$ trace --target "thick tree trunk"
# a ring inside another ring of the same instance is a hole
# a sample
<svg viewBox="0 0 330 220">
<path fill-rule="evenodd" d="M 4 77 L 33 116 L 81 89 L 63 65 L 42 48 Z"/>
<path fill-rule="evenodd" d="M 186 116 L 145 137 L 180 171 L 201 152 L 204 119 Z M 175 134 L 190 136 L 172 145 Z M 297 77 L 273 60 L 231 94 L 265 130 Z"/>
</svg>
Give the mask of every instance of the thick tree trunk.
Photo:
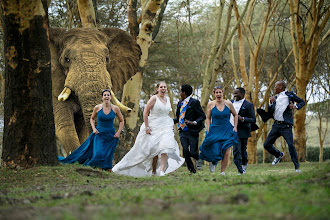
<svg viewBox="0 0 330 220">
<path fill-rule="evenodd" d="M 47 34 L 48 31 L 47 16 L 44 7 L 47 10 L 47 5 L 45 0 L 43 8 L 42 0 L 32 1 L 28 4 L 22 4 L 22 2 L 9 0 L 1 0 L 4 36 L 5 64 L 5 86 L 4 119 L 3 158 L 2 164 L 6 167 L 31 167 L 35 165 L 54 165 L 58 163 L 55 139 L 54 119 L 52 108 L 52 102 L 50 56 Z"/>
<path fill-rule="evenodd" d="M 305 105 L 302 109 L 298 110 L 294 110 L 294 144 L 297 151 L 298 156 L 298 160 L 303 162 L 306 161 L 306 132 L 305 128 L 306 114 L 306 107 Z M 304 100 L 306 100 L 306 90 L 307 84 L 306 80 L 297 80 L 296 84 L 297 88 L 297 96 L 303 99 Z M 305 88 L 306 89 L 301 89 L 301 88 Z"/>
<path fill-rule="evenodd" d="M 294 144 L 297 151 L 299 161 L 303 161 L 302 162 L 306 161 L 306 132 L 305 127 L 306 111 L 306 107 L 304 107 L 298 111 L 296 111 L 295 116 L 294 136 Z"/>
<path fill-rule="evenodd" d="M 293 53 L 295 58 L 296 84 L 297 90 L 297 95 L 306 101 L 306 88 L 314 72 L 315 64 L 316 64 L 317 52 L 321 35 L 330 16 L 329 8 L 323 6 L 324 2 L 323 0 L 317 1 L 310 1 L 308 9 L 307 19 L 304 20 L 302 14 L 300 1 L 289 0 L 291 35 L 293 49 Z M 305 129 L 306 107 L 304 107 L 295 113 L 295 130 L 294 143 L 297 150 L 299 161 L 306 161 L 306 133 Z"/>
</svg>

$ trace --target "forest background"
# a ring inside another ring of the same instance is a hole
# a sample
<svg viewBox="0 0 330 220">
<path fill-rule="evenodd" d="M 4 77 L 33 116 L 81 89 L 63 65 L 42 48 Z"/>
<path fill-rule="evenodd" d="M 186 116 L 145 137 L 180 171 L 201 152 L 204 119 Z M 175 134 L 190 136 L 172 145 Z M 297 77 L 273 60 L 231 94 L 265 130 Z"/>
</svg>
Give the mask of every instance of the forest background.
<svg viewBox="0 0 330 220">
<path fill-rule="evenodd" d="M 195 0 L 179 1 L 164 0 L 158 11 L 154 23 L 152 42 L 150 46 L 146 63 L 141 76 L 141 93 L 137 95 L 139 105 L 138 109 L 134 109 L 132 114 L 127 116 L 126 126 L 127 130 L 123 137 L 121 144 L 125 143 L 117 155 L 120 157 L 131 147 L 140 124 L 142 123 L 142 113 L 144 105 L 153 93 L 157 82 L 163 81 L 167 83 L 173 109 L 176 108 L 180 85 L 184 83 L 191 84 L 194 88 L 194 97 L 200 100 L 204 109 L 206 104 L 212 97 L 211 93 L 213 85 L 222 85 L 225 89 L 225 99 L 231 99 L 235 87 L 242 86 L 247 90 L 246 99 L 252 101 L 256 108 L 266 108 L 269 96 L 273 95 L 272 89 L 276 80 L 285 80 L 288 85 L 288 90 L 292 90 L 305 99 L 308 104 L 302 112 L 303 121 L 299 112 L 295 115 L 295 141 L 300 161 L 306 161 L 306 148 L 311 147 L 310 153 L 315 149 L 321 153 L 320 149 L 329 149 L 330 143 L 328 127 L 329 113 L 330 78 L 329 73 L 329 3 L 325 1 L 299 1 L 298 6 L 291 1 L 280 0 L 274 1 L 199 1 Z M 136 3 L 135 8 L 138 16 L 136 21 L 141 22 L 142 18 L 143 7 L 150 1 L 93 0 L 97 27 L 115 27 L 128 31 L 134 36 L 130 23 L 131 18 L 127 16 L 132 8 L 129 4 Z M 68 29 L 84 26 L 80 16 L 77 1 L 54 0 L 49 3 L 48 10 L 49 26 L 54 27 L 63 27 Z M 249 145 L 249 155 L 252 163 L 261 162 L 269 162 L 269 156 L 262 148 L 262 144 L 271 126 L 271 122 L 264 124 L 257 116 L 257 123 L 260 129 L 252 135 Z M 305 54 L 301 54 L 300 35 L 297 26 L 302 28 L 303 45 L 308 45 L 316 35 L 319 40 L 315 44 L 305 48 Z M 4 86 L 4 52 L 2 51 L 0 63 L 0 69 Z M 306 62 L 312 64 L 306 67 L 307 74 L 302 69 L 300 57 L 307 56 Z M 279 139 L 276 145 L 284 151 L 288 151 L 284 139 Z M 125 96 L 134 96 L 133 92 L 125 95 L 125 88 L 117 94 L 125 103 Z M 299 6 L 299 19 L 295 20 L 292 11 Z M 330 158 L 322 154 L 319 159 Z M 1 33 L 0 39 L 3 46 L 3 34 Z M 129 140 L 128 136 L 134 137 Z M 288 157 L 283 159 L 289 161 Z M 312 10 L 316 6 L 317 10 Z"/>
</svg>

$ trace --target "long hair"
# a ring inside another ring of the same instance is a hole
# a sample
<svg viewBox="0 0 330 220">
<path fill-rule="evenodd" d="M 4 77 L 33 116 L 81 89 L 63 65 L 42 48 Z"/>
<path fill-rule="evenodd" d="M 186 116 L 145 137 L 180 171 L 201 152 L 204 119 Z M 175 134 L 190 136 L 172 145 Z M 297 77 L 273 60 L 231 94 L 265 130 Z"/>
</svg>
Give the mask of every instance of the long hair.
<svg viewBox="0 0 330 220">
<path fill-rule="evenodd" d="M 157 88 L 159 88 L 160 84 L 165 84 L 167 87 L 167 85 L 165 81 L 159 81 L 161 82 L 157 83 L 156 88 L 156 90 L 154 94 L 153 95 L 159 94 L 158 93 Z"/>
</svg>

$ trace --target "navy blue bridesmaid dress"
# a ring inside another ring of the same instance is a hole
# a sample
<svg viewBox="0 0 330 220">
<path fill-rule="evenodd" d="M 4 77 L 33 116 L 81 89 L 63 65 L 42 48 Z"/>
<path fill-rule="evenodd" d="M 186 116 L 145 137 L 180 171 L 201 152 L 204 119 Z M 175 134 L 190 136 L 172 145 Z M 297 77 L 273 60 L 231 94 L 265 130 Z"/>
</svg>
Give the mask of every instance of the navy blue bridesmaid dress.
<svg viewBox="0 0 330 220">
<path fill-rule="evenodd" d="M 100 132 L 97 134 L 92 133 L 82 145 L 65 158 L 60 156 L 58 158 L 60 163 L 67 163 L 69 164 L 79 162 L 77 163 L 93 167 L 97 167 L 105 169 L 112 169 L 112 165 L 113 155 L 117 146 L 119 138 L 114 138 L 115 130 L 113 122 L 115 117 L 115 114 L 112 108 L 109 114 L 105 114 L 102 109 L 97 112 L 97 124 L 96 128 Z"/>
<path fill-rule="evenodd" d="M 212 122 L 209 128 L 209 132 L 207 133 L 205 138 L 202 144 L 199 149 L 200 149 L 200 158 L 209 162 L 211 162 L 215 165 L 217 165 L 218 161 L 222 160 L 227 149 L 235 144 L 237 144 L 239 139 L 237 133 L 233 131 L 233 127 L 229 121 L 231 112 L 229 108 L 225 105 L 223 111 L 218 110 L 216 106 L 211 110 L 211 120 Z"/>
</svg>

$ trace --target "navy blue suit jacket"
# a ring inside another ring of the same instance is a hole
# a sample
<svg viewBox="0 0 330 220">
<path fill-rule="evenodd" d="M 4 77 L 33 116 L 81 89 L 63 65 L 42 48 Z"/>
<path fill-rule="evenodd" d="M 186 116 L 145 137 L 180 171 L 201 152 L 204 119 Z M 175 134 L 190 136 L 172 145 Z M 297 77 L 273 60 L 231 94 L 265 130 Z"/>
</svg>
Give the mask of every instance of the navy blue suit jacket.
<svg viewBox="0 0 330 220">
<path fill-rule="evenodd" d="M 302 108 L 305 104 L 305 102 L 294 93 L 292 92 L 293 91 L 289 92 L 288 91 L 284 93 L 288 96 L 289 102 L 292 101 L 292 103 L 297 103 L 296 105 L 298 110 Z M 293 126 L 293 122 L 292 109 L 290 109 L 289 104 L 283 114 L 284 122 L 289 124 Z M 269 114 L 273 119 L 274 115 L 273 117 L 275 111 L 276 101 L 274 101 L 270 106 L 269 104 L 268 111 Z M 277 96 L 274 97 L 277 98 Z"/>
<path fill-rule="evenodd" d="M 251 135 L 251 130 L 253 131 L 258 129 L 258 127 L 255 123 L 256 121 L 254 108 L 253 104 L 245 100 L 244 101 L 239 111 L 237 114 L 244 118 L 244 122 L 238 120 L 237 131 L 238 136 L 241 138 L 249 138 Z M 235 100 L 231 100 L 232 104 L 234 101 Z M 253 129 L 250 128 L 253 127 Z"/>
<path fill-rule="evenodd" d="M 189 103 L 188 101 L 187 108 L 185 114 L 185 119 L 189 120 L 190 121 L 196 121 L 197 123 L 197 125 L 187 125 L 188 129 L 192 135 L 193 135 L 197 136 L 201 130 L 205 127 L 204 122 L 204 121 L 206 118 L 206 116 L 198 100 L 193 98 L 190 98 Z M 182 101 L 180 100 L 177 105 L 176 114 L 176 118 L 173 119 L 175 124 L 179 122 L 180 110 L 181 105 Z"/>
</svg>

